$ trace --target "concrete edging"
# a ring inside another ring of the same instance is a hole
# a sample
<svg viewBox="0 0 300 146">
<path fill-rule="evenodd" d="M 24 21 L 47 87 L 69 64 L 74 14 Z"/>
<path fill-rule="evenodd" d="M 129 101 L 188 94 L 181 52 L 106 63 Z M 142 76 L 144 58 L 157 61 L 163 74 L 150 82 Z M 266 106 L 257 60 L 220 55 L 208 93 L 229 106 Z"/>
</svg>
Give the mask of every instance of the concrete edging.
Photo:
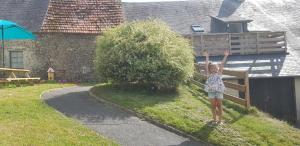
<svg viewBox="0 0 300 146">
<path fill-rule="evenodd" d="M 204 143 L 205 145 L 212 146 L 212 144 L 210 144 L 202 140 L 184 132 L 177 129 L 168 125 L 164 124 L 161 123 L 142 114 L 136 112 L 132 110 L 119 105 L 113 102 L 107 100 L 96 95 L 91 91 L 94 87 L 92 87 L 88 92 L 90 96 L 94 97 L 94 98 L 100 102 L 111 105 L 112 106 L 116 107 L 120 109 L 130 113 L 138 117 L 139 118 L 144 119 L 144 120 L 153 124 L 159 127 L 167 130 L 174 133 L 187 138 Z"/>
</svg>

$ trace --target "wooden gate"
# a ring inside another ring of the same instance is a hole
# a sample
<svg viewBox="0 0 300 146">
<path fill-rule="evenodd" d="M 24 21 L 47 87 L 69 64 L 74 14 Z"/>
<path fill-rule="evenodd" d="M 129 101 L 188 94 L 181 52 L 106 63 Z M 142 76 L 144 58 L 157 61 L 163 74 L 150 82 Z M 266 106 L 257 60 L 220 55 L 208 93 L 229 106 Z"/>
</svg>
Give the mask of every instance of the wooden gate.
<svg viewBox="0 0 300 146">
<path fill-rule="evenodd" d="M 237 96 L 232 95 L 224 93 L 224 98 L 233 102 L 241 105 L 246 107 L 248 109 L 250 106 L 249 84 L 248 72 L 246 71 L 237 71 L 224 69 L 223 71 L 223 75 L 227 75 L 236 78 L 234 79 L 239 79 L 243 80 L 243 84 L 228 82 L 229 81 L 224 81 L 224 84 L 226 88 L 229 88 L 237 91 L 243 94 L 244 98 L 244 99 Z M 195 64 L 196 70 L 194 76 L 194 78 L 190 81 L 193 83 L 203 88 L 204 88 L 204 81 L 207 77 L 204 72 L 205 68 L 205 65 L 203 64 Z"/>
</svg>

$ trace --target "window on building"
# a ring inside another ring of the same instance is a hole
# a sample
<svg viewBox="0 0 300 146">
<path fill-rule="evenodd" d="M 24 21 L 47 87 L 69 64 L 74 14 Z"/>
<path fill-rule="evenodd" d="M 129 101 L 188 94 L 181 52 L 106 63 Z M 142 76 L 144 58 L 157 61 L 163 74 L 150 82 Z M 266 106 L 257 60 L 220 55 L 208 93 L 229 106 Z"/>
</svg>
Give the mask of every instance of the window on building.
<svg viewBox="0 0 300 146">
<path fill-rule="evenodd" d="M 192 30 L 195 32 L 204 32 L 204 28 L 199 25 L 191 25 Z"/>
<path fill-rule="evenodd" d="M 23 59 L 23 51 L 11 51 L 10 54 L 10 67 L 13 68 L 21 69 L 24 68 Z"/>
</svg>

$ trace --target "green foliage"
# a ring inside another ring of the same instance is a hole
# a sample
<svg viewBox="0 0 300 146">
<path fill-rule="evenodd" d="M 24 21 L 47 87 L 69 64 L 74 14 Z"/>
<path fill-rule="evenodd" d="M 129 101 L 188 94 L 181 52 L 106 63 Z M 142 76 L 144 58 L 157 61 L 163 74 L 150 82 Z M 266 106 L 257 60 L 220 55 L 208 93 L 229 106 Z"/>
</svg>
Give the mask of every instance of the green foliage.
<svg viewBox="0 0 300 146">
<path fill-rule="evenodd" d="M 10 84 L 9 83 L 8 88 L 15 88 L 18 87 L 14 84 Z"/>
<path fill-rule="evenodd" d="M 193 65 L 193 51 L 188 41 L 174 32 L 163 22 L 156 20 L 135 22 L 123 24 L 115 28 L 107 30 L 102 36 L 98 38 L 97 43 L 95 65 L 99 76 L 103 79 L 116 83 L 126 84 L 131 83 L 145 84 L 156 88 L 173 89 L 193 75 L 194 66 Z"/>
<path fill-rule="evenodd" d="M 48 84 L 56 84 L 58 82 L 55 80 L 46 80 L 45 82 Z"/>
</svg>

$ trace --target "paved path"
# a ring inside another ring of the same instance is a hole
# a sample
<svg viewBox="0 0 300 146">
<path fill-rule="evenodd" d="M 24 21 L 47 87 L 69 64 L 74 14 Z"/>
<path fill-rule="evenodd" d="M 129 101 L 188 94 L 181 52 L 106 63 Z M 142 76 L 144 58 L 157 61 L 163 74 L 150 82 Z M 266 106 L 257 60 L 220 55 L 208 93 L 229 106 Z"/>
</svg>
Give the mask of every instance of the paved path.
<svg viewBox="0 0 300 146">
<path fill-rule="evenodd" d="M 88 94 L 89 87 L 72 87 L 68 88 L 60 89 L 45 93 L 42 97 L 45 101 L 48 104 L 64 114 L 68 116 L 78 120 L 88 127 L 100 133 L 105 136 L 113 139 L 123 146 L 198 146 L 203 144 L 175 134 L 142 120 L 131 114 L 123 111 L 118 108 L 110 106 L 106 104 L 99 102 Z"/>
</svg>

